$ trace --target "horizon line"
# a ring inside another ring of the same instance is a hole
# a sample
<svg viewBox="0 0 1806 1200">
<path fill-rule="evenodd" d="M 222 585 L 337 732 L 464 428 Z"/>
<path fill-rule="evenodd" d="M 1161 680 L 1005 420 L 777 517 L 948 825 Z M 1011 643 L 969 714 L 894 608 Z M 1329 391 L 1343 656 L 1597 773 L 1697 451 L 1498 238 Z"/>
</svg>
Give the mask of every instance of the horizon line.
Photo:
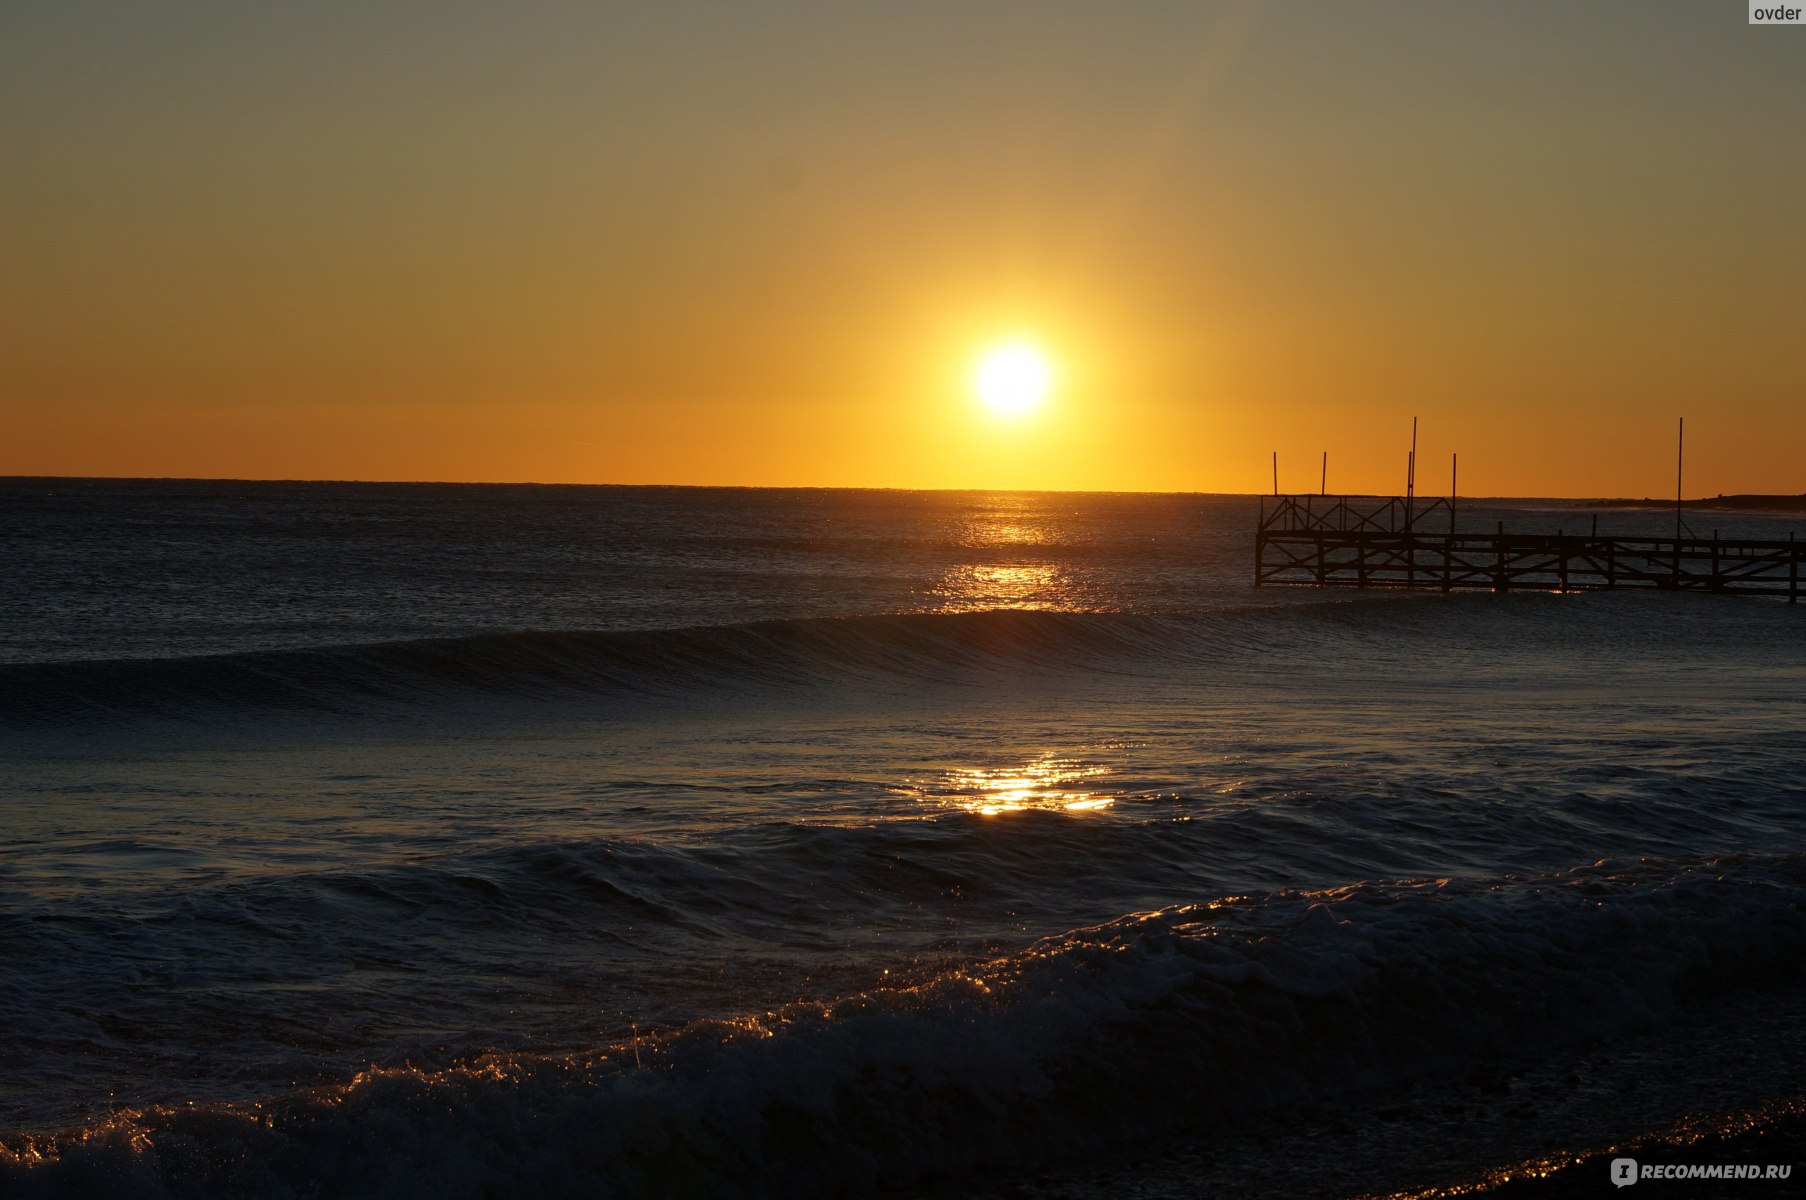
<svg viewBox="0 0 1806 1200">
<path fill-rule="evenodd" d="M 91 475 L 20 475 L 0 475 L 0 484 L 39 481 L 89 481 L 167 483 L 302 484 L 417 487 L 503 487 L 634 488 L 679 490 L 862 491 L 919 493 L 1007 493 L 1024 494 L 1192 496 L 1243 498 L 1330 496 L 1376 498 L 1403 494 L 1378 492 L 1238 492 L 1201 490 L 991 487 L 919 487 L 879 485 L 632 483 L 601 482 L 494 480 L 413 480 L 271 477 Z M 1460 499 L 1479 501 L 1582 501 L 1674 504 L 1673 500 L 1651 496 L 1457 494 Z M 1683 505 L 1713 500 L 1746 497 L 1805 499 L 1806 493 L 1724 492 L 1679 502 Z M 1418 493 L 1424 499 L 1448 498 L 1446 493 Z"/>
</svg>

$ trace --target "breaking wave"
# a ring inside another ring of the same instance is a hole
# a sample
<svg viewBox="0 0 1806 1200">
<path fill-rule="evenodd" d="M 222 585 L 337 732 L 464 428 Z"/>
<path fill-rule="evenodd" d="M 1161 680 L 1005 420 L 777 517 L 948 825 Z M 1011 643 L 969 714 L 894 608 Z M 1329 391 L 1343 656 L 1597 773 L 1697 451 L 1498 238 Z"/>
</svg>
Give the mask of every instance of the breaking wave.
<svg viewBox="0 0 1806 1200">
<path fill-rule="evenodd" d="M 17 1196 L 827 1196 L 1075 1155 L 1182 1126 L 1334 1102 L 1386 1083 L 1458 1072 L 1658 1023 L 1690 1005 L 1757 988 L 1795 986 L 1806 939 L 1806 856 L 1735 856 L 1690 864 L 1601 862 L 1542 877 L 1367 882 L 1333 890 L 1281 891 L 1128 915 L 918 984 L 711 1021 L 570 1056 L 485 1056 L 444 1070 L 373 1069 L 344 1084 L 296 1091 L 263 1102 L 124 1110 L 78 1130 L 1 1138 L 0 1191 Z"/>
</svg>

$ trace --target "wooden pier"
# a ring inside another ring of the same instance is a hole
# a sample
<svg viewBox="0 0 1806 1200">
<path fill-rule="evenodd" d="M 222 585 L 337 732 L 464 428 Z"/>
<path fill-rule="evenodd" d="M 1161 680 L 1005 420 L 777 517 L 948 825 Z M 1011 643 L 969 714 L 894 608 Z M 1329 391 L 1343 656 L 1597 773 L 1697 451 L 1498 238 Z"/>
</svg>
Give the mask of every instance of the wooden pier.
<svg viewBox="0 0 1806 1200">
<path fill-rule="evenodd" d="M 1797 604 L 1806 570 L 1806 542 L 1788 540 L 1608 536 L 1594 533 L 1508 534 L 1500 523 L 1494 533 L 1456 531 L 1456 508 L 1449 499 L 1277 495 L 1263 498 L 1256 543 L 1255 585 L 1342 587 L 1572 591 L 1636 587 L 1775 596 Z"/>
</svg>

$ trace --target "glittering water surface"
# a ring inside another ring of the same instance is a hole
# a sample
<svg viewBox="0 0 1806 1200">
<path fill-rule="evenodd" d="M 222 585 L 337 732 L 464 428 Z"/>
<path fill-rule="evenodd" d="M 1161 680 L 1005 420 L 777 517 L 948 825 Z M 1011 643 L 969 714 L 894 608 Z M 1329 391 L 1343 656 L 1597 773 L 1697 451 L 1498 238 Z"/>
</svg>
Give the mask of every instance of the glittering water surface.
<svg viewBox="0 0 1806 1200">
<path fill-rule="evenodd" d="M 0 805 L 0 1020 L 9 1031 L 0 1187 L 51 1187 L 97 1169 L 124 1194 L 828 1194 L 1047 1160 L 1169 1129 L 1320 1107 L 1371 1089 L 1548 1061 L 1590 1045 L 1719 1027 L 1689 1014 L 1736 1003 L 1789 1013 L 1805 931 L 1806 652 L 1797 608 L 1661 593 L 1439 597 L 1251 589 L 1252 501 L 1224 498 L 13 481 L 0 603 Z M 1774 1101 L 1772 1078 L 1712 1081 L 1721 1108 Z M 1499 516 L 1527 529 L 1577 519 L 1550 509 Z M 1741 531 L 1785 534 L 1785 523 L 1743 516 Z M 368 1144 L 371 1123 L 407 1135 Z"/>
</svg>

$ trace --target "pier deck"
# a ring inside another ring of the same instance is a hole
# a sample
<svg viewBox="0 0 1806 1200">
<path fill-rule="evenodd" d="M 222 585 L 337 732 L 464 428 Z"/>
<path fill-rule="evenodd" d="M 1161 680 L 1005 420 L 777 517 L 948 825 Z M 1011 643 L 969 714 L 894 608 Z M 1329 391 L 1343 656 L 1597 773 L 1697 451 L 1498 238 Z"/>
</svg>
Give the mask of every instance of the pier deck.
<svg viewBox="0 0 1806 1200">
<path fill-rule="evenodd" d="M 1495 532 L 1456 531 L 1455 508 L 1447 498 L 1411 501 L 1396 497 L 1281 496 L 1263 497 L 1256 544 L 1255 585 L 1566 591 L 1639 587 L 1782 596 L 1797 604 L 1806 570 L 1806 542 L 1787 540 L 1608 536 L 1597 534 L 1509 534 L 1500 525 Z"/>
</svg>

